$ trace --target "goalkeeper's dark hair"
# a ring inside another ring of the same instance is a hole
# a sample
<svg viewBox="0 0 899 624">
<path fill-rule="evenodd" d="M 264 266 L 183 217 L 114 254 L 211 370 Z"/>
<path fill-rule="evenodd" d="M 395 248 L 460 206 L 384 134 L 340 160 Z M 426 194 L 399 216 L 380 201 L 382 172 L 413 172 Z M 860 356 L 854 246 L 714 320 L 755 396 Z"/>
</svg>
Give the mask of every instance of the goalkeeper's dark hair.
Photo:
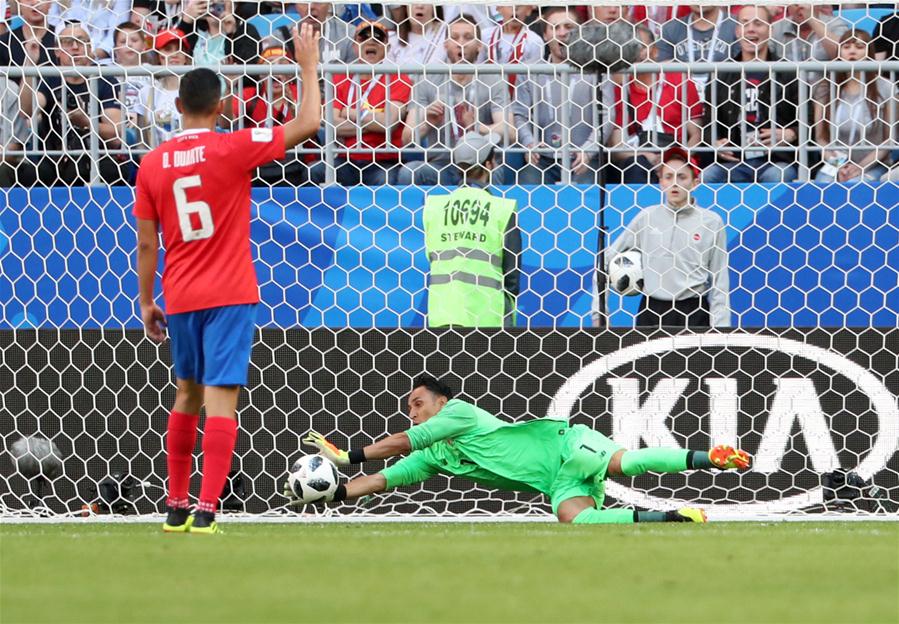
<svg viewBox="0 0 899 624">
<path fill-rule="evenodd" d="M 213 112 L 221 99 L 221 83 L 218 76 L 209 68 L 197 68 L 187 73 L 181 78 L 178 96 L 181 102 L 184 113 L 196 115 L 205 115 Z"/>
<path fill-rule="evenodd" d="M 454 395 L 452 388 L 447 384 L 441 380 L 433 376 L 427 374 L 423 374 L 414 380 L 413 390 L 419 387 L 424 387 L 433 393 L 439 396 L 444 396 L 447 400 L 451 400 Z"/>
</svg>

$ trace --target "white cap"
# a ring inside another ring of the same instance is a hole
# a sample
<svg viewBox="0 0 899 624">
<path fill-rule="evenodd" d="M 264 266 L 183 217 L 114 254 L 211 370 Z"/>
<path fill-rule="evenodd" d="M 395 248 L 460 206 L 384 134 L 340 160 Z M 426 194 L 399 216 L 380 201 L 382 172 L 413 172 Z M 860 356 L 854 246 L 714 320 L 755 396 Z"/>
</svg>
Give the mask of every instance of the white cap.
<svg viewBox="0 0 899 624">
<path fill-rule="evenodd" d="M 485 135 L 475 132 L 466 132 L 461 138 L 452 151 L 452 162 L 457 165 L 480 165 L 486 162 L 499 142 L 499 138 L 495 133 L 490 133 Z"/>
</svg>

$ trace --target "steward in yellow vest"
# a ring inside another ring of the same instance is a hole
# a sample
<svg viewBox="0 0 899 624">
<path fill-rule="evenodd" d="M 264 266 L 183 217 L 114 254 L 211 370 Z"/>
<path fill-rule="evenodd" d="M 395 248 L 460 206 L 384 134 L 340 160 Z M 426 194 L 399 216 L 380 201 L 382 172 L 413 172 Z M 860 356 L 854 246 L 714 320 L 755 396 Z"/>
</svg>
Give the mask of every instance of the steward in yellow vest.
<svg viewBox="0 0 899 624">
<path fill-rule="evenodd" d="M 515 325 L 515 306 L 519 288 L 519 267 L 521 251 L 521 235 L 517 225 L 517 201 L 491 195 L 486 188 L 490 183 L 494 162 L 496 143 L 494 136 L 470 132 L 463 136 L 452 152 L 453 163 L 461 170 L 461 186 L 452 193 L 427 197 L 423 217 L 426 250 L 430 264 L 427 319 L 429 327 L 453 326 L 468 327 L 510 327 Z"/>
</svg>

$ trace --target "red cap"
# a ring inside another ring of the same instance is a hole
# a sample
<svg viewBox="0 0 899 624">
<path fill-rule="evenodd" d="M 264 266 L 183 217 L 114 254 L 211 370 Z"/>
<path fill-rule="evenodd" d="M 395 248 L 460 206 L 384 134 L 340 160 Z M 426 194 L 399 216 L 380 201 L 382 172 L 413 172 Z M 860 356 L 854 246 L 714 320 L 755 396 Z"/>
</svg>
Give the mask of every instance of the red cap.
<svg viewBox="0 0 899 624">
<path fill-rule="evenodd" d="M 182 51 L 186 53 L 190 52 L 190 47 L 185 34 L 181 29 L 166 29 L 156 34 L 154 41 L 154 49 L 158 51 L 162 49 L 171 42 L 180 42 L 180 47 Z"/>
<path fill-rule="evenodd" d="M 700 170 L 698 164 L 698 160 L 694 157 L 690 157 L 688 151 L 681 147 L 675 146 L 664 151 L 661 162 L 666 163 L 670 160 L 681 160 L 688 164 L 696 177 L 700 177 Z"/>
</svg>

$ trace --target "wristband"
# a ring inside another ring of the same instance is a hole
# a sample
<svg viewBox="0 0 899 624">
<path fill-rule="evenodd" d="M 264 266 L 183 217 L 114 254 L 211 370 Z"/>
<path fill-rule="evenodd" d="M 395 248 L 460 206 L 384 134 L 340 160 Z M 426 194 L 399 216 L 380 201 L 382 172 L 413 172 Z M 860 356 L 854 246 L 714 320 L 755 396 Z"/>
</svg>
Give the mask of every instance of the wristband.
<svg viewBox="0 0 899 624">
<path fill-rule="evenodd" d="M 341 502 L 346 500 L 347 495 L 346 486 L 343 484 L 339 484 L 337 487 L 331 500 L 335 502 Z"/>
<path fill-rule="evenodd" d="M 357 449 L 349 451 L 348 456 L 348 460 L 350 464 L 355 464 L 364 463 L 366 460 L 364 449 Z"/>
</svg>

